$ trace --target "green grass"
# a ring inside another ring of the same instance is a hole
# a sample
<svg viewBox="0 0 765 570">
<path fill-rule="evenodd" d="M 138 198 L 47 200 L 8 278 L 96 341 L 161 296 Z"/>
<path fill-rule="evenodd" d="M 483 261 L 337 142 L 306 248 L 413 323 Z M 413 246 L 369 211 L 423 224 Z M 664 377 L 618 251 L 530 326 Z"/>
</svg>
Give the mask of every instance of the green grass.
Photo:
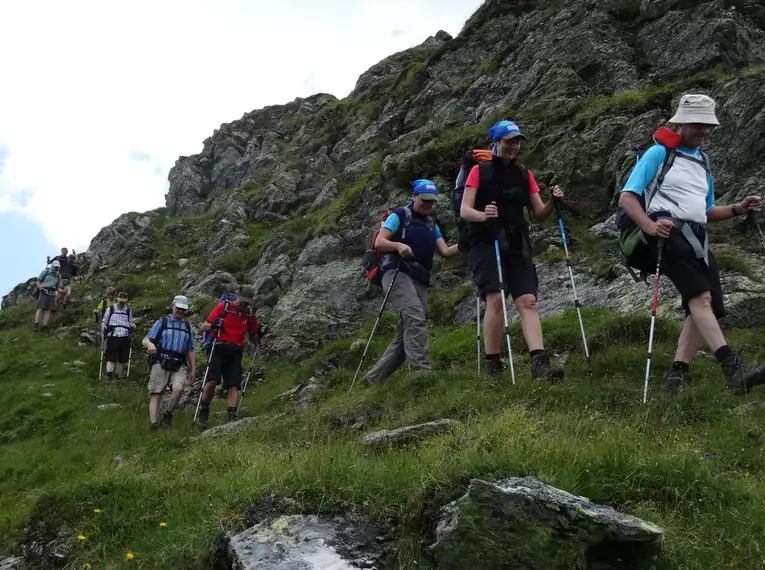
<svg viewBox="0 0 765 570">
<path fill-rule="evenodd" d="M 94 347 L 78 347 L 71 336 L 87 317 L 85 307 L 69 317 L 73 332 L 63 340 L 28 331 L 29 303 L 0 313 L 0 382 L 6 390 L 0 409 L 0 550 L 14 551 L 27 532 L 53 522 L 87 538 L 76 546 L 70 568 L 124 568 L 127 551 L 136 555 L 131 565 L 143 568 L 206 568 L 221 527 L 232 532 L 242 528 L 243 512 L 268 492 L 285 492 L 309 512 L 336 512 L 353 502 L 370 521 L 395 523 L 398 568 L 433 568 L 420 534 L 434 508 L 462 494 L 467 477 L 496 478 L 527 475 L 653 521 L 667 530 L 661 553 L 646 569 L 700 569 L 728 567 L 760 568 L 765 516 L 765 458 L 763 451 L 765 410 L 744 416 L 728 412 L 746 399 L 727 395 L 716 363 L 701 355 L 694 366 L 695 386 L 679 397 L 668 397 L 660 387 L 660 374 L 670 363 L 679 322 L 658 319 L 654 369 L 647 406 L 641 403 L 648 320 L 643 316 L 619 316 L 587 309 L 584 314 L 593 356 L 593 375 L 587 375 L 581 352 L 578 325 L 574 312 L 543 322 L 548 349 L 570 352 L 567 381 L 554 386 L 532 384 L 518 324 L 511 327 L 519 385 L 491 386 L 474 374 L 475 341 L 473 328 L 433 327 L 431 351 L 435 372 L 408 376 L 403 370 L 375 389 L 346 391 L 360 354 L 350 350 L 351 338 L 326 345 L 312 360 L 296 365 L 261 361 L 265 382 L 248 391 L 242 413 L 262 418 L 244 433 L 222 439 L 202 440 L 191 426 L 192 409 L 180 413 L 171 432 L 149 433 L 144 403 L 135 417 L 141 386 L 136 382 L 117 387 L 97 383 L 97 353 Z M 359 444 L 365 431 L 442 418 L 462 420 L 464 429 L 401 449 L 372 452 Z M 341 368 L 327 376 L 328 389 L 317 405 L 302 414 L 277 415 L 291 408 L 273 398 L 309 377 L 319 361 L 329 359 Z M 732 331 L 731 344 L 748 347 L 748 356 L 763 359 L 762 329 Z M 396 315 L 386 313 L 366 360 L 369 367 L 394 334 Z M 223 401 L 215 400 L 212 423 L 223 421 Z M 361 432 L 350 428 L 362 415 L 371 423 Z M 99 403 L 121 403 L 118 410 L 97 411 Z M 370 318 L 359 333 L 361 339 L 372 329 Z M 137 364 L 132 375 L 138 380 L 143 364 Z M 80 370 L 67 363 L 83 361 Z M 448 295 L 435 304 L 453 301 Z M 124 462 L 115 469 L 116 455 Z"/>
<path fill-rule="evenodd" d="M 718 263 L 718 266 L 721 271 L 729 272 L 730 271 L 738 273 L 748 278 L 759 282 L 760 280 L 755 270 L 749 262 L 738 255 L 734 252 L 729 250 L 716 250 L 714 255 Z"/>
</svg>

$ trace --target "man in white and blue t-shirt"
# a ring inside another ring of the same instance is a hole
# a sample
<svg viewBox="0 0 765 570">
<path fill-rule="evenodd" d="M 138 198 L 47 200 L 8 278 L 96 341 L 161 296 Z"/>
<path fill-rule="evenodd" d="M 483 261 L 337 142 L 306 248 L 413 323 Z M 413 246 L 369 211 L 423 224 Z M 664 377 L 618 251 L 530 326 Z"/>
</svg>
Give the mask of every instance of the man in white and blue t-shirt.
<svg viewBox="0 0 765 570">
<path fill-rule="evenodd" d="M 724 315 L 723 297 L 716 259 L 708 247 L 705 225 L 708 221 L 720 221 L 761 209 L 760 196 L 748 196 L 737 204 L 722 206 L 715 205 L 713 178 L 708 159 L 700 148 L 713 126 L 719 125 L 715 112 L 715 102 L 710 97 L 699 94 L 687 94 L 680 99 L 677 112 L 669 121 L 677 126 L 679 145 L 673 150 L 659 144 L 652 146 L 641 157 L 621 192 L 620 203 L 630 218 L 641 228 L 655 256 L 660 239 L 664 239 L 661 272 L 669 277 L 681 295 L 686 318 L 678 343 L 674 364 L 665 378 L 669 391 L 679 392 L 690 379 L 689 366 L 702 342 L 706 343 L 719 361 L 729 389 L 736 394 L 746 393 L 755 385 L 765 383 L 765 366 L 747 364 L 726 342 L 717 320 Z M 647 209 L 643 209 L 638 197 L 644 195 L 647 188 L 649 197 Z M 660 171 L 666 174 L 656 189 Z"/>
</svg>

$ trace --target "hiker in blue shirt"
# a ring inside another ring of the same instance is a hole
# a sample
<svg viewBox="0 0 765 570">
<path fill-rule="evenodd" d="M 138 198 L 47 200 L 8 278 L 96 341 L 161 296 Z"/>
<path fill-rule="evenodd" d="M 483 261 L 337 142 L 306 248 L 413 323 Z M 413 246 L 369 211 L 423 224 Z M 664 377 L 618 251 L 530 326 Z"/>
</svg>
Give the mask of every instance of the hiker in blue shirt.
<svg viewBox="0 0 765 570">
<path fill-rule="evenodd" d="M 716 260 L 708 245 L 708 238 L 705 226 L 708 221 L 720 221 L 761 209 L 760 196 L 748 196 L 739 203 L 727 206 L 715 206 L 713 178 L 707 157 L 700 149 L 712 126 L 720 125 L 715 114 L 715 101 L 706 95 L 688 94 L 681 97 L 677 112 L 669 121 L 677 126 L 677 143 L 672 149 L 660 143 L 648 149 L 639 160 L 621 192 L 619 202 L 629 217 L 640 227 L 652 253 L 655 265 L 659 239 L 663 240 L 661 270 L 674 284 L 681 296 L 686 319 L 678 344 L 672 368 L 665 377 L 666 387 L 672 392 L 680 392 L 691 379 L 689 367 L 703 340 L 719 361 L 729 389 L 738 395 L 748 392 L 752 386 L 765 383 L 765 366 L 747 364 L 737 352 L 727 344 L 717 320 L 724 315 L 723 294 Z M 647 209 L 640 203 L 639 196 L 649 195 Z"/>
<path fill-rule="evenodd" d="M 439 228 L 429 216 L 437 201 L 438 191 L 435 184 L 431 180 L 421 179 L 413 183 L 413 196 L 407 206 L 397 209 L 389 215 L 383 224 L 375 244 L 376 249 L 385 254 L 382 264 L 383 275 L 382 280 L 383 288 L 387 290 L 396 272 L 399 272 L 390 294 L 390 302 L 400 313 L 395 337 L 378 362 L 365 376 L 364 385 L 368 387 L 387 378 L 408 359 L 410 370 L 431 370 L 427 323 L 428 289 L 435 252 L 447 259 L 458 254 L 458 245 L 448 246 Z"/>
<path fill-rule="evenodd" d="M 159 427 L 158 418 L 162 394 L 168 385 L 173 388 L 169 405 L 162 419 L 162 426 L 171 427 L 172 415 L 178 404 L 187 380 L 189 385 L 193 385 L 196 373 L 195 332 L 186 319 L 186 313 L 189 306 L 186 296 L 178 295 L 173 299 L 171 315 L 156 321 L 142 342 L 151 357 L 151 368 L 148 389 L 151 395 L 149 412 L 152 429 Z"/>
</svg>

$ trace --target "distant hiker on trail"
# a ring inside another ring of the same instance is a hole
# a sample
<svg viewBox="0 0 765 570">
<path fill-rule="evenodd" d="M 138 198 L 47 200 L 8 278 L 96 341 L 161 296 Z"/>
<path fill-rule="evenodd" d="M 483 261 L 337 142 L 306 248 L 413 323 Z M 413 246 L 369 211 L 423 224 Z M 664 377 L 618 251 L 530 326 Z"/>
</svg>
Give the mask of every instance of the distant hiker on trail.
<svg viewBox="0 0 765 570">
<path fill-rule="evenodd" d="M 106 340 L 105 357 L 107 362 L 106 367 L 107 379 L 112 380 L 115 375 L 119 378 L 124 377 L 125 367 L 129 359 L 131 336 L 136 327 L 131 313 L 131 309 L 127 306 L 128 296 L 126 292 L 120 292 L 117 296 L 117 303 L 109 307 L 103 317 L 101 325 L 102 335 Z"/>
<path fill-rule="evenodd" d="M 364 377 L 364 385 L 368 387 L 388 378 L 408 359 L 410 370 L 431 370 L 427 321 L 428 290 L 435 252 L 448 259 L 459 254 L 457 245 L 448 246 L 438 226 L 429 215 L 437 202 L 438 192 L 435 182 L 425 179 L 419 179 L 412 183 L 414 189 L 412 198 L 406 206 L 394 210 L 385 220 L 376 239 L 375 248 L 385 255 L 382 262 L 382 286 L 388 291 L 392 305 L 399 313 L 396 335 L 377 363 Z"/>
<path fill-rule="evenodd" d="M 156 321 L 142 342 L 149 352 L 151 365 L 148 389 L 151 395 L 149 410 L 151 426 L 154 430 L 159 426 L 158 419 L 162 393 L 169 384 L 173 388 L 170 403 L 162 419 L 162 426 L 171 427 L 172 415 L 177 406 L 182 395 L 185 382 L 193 384 L 196 374 L 196 357 L 194 340 L 195 336 L 194 330 L 186 320 L 186 315 L 189 305 L 186 297 L 179 295 L 172 300 L 172 314 Z"/>
<path fill-rule="evenodd" d="M 246 286 L 236 293 L 236 301 L 225 301 L 218 304 L 207 317 L 201 327 L 201 331 L 212 331 L 215 339 L 211 352 L 199 410 L 199 422 L 202 426 L 208 421 L 210 404 L 213 400 L 216 386 L 223 380 L 224 386 L 228 389 L 227 400 L 228 421 L 235 421 L 237 413 L 237 404 L 243 376 L 242 360 L 245 337 L 249 336 L 253 347 L 259 342 L 259 325 L 253 309 L 254 301 L 254 290 L 250 287 Z"/>
<path fill-rule="evenodd" d="M 662 251 L 660 271 L 672 281 L 681 296 L 686 318 L 679 340 L 672 368 L 665 377 L 666 387 L 673 392 L 679 392 L 691 379 L 689 366 L 703 340 L 720 363 L 729 390 L 738 395 L 748 392 L 752 386 L 765 383 L 765 366 L 746 364 L 740 355 L 727 344 L 717 320 L 724 315 L 723 295 L 715 256 L 708 248 L 708 236 L 704 225 L 709 221 L 720 221 L 761 209 L 760 196 L 747 196 L 740 203 L 728 206 L 715 206 L 713 177 L 707 156 L 699 149 L 713 126 L 719 125 L 715 112 L 716 103 L 709 96 L 688 93 L 681 98 L 676 113 L 669 122 L 677 126 L 674 144 L 657 144 L 649 148 L 638 161 L 621 192 L 619 203 L 629 217 L 641 230 L 655 266 L 659 247 Z M 648 201 L 647 210 L 641 201 Z"/>
<path fill-rule="evenodd" d="M 95 315 L 96 321 L 100 323 L 102 319 L 107 308 L 115 304 L 116 303 L 115 294 L 116 291 L 114 287 L 108 287 L 105 292 L 107 297 L 102 298 L 97 307 L 93 312 Z"/>
<path fill-rule="evenodd" d="M 53 261 L 50 267 L 43 270 L 36 281 L 37 310 L 35 316 L 34 329 L 41 332 L 46 330 L 51 318 L 52 313 L 56 307 L 56 294 L 62 291 L 61 285 L 60 264 L 58 261 Z M 42 318 L 42 325 L 40 322 Z"/>
<path fill-rule="evenodd" d="M 488 132 L 493 142 L 492 160 L 483 160 L 471 169 L 465 184 L 460 214 L 469 225 L 466 237 L 469 249 L 469 261 L 474 281 L 486 303 L 484 319 L 484 349 L 488 374 L 501 377 L 505 367 L 500 359 L 503 330 L 503 315 L 506 311 L 502 295 L 510 294 L 519 313 L 524 338 L 530 352 L 532 380 L 555 380 L 565 376 L 561 367 L 551 367 L 549 355 L 545 352 L 541 324 L 537 309 L 538 278 L 533 261 L 528 225 L 524 213 L 526 209 L 539 221 L 546 219 L 554 210 L 553 201 L 545 204 L 540 197 L 540 190 L 530 170 L 516 160 L 522 140 L 526 138 L 513 121 L 504 120 L 496 123 Z M 563 191 L 557 186 L 552 189 L 553 198 L 563 198 Z M 497 256 L 501 259 L 502 284 L 499 279 Z"/>
<path fill-rule="evenodd" d="M 57 261 L 60 265 L 60 274 L 62 281 L 62 292 L 57 295 L 57 302 L 63 301 L 63 309 L 67 307 L 71 293 L 71 282 L 76 280 L 77 273 L 77 269 L 75 265 L 75 251 L 73 250 L 71 255 L 68 255 L 68 248 L 61 248 L 61 254 L 52 258 L 49 255 L 46 262 L 51 263 Z"/>
</svg>

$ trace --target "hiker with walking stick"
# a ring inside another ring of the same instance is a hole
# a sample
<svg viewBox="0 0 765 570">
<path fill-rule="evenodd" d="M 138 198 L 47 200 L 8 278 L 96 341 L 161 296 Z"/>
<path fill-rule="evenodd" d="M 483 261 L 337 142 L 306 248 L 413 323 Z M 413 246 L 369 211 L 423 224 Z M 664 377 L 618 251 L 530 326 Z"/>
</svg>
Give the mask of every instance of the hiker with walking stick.
<svg viewBox="0 0 765 570">
<path fill-rule="evenodd" d="M 521 140 L 526 138 L 513 121 L 503 120 L 496 123 L 487 133 L 493 140 L 492 159 L 481 161 L 471 169 L 466 181 L 460 209 L 460 217 L 469 223 L 466 239 L 469 249 L 469 261 L 474 281 L 486 303 L 484 318 L 484 347 L 487 373 L 495 377 L 502 377 L 507 366 L 500 360 L 503 328 L 508 350 L 511 375 L 515 384 L 515 377 L 507 316 L 506 295 L 510 294 L 519 313 L 524 338 L 530 352 L 532 380 L 554 380 L 564 377 L 563 368 L 551 366 L 549 357 L 544 348 L 541 323 L 537 309 L 538 279 L 533 261 L 528 225 L 523 211 L 527 209 L 540 221 L 546 219 L 554 209 L 553 202 L 545 204 L 539 194 L 540 190 L 530 170 L 517 161 Z M 552 189 L 553 198 L 563 198 L 563 191 L 557 186 Z"/>
<path fill-rule="evenodd" d="M 243 375 L 242 360 L 245 337 L 249 336 L 254 347 L 259 341 L 259 325 L 253 308 L 254 302 L 254 289 L 246 285 L 237 292 L 235 301 L 226 301 L 219 303 L 207 317 L 201 327 L 202 332 L 211 330 L 215 333 L 198 406 L 198 418 L 200 425 L 205 425 L 209 417 L 209 406 L 213 399 L 216 387 L 222 380 L 227 390 L 227 413 L 229 422 L 236 420 L 239 395 Z"/>
<path fill-rule="evenodd" d="M 149 410 L 151 429 L 159 427 L 159 411 L 163 392 L 169 384 L 172 390 L 170 403 L 162 419 L 162 427 L 171 427 L 172 415 L 180 400 L 186 382 L 193 385 L 196 374 L 195 332 L 186 319 L 186 313 L 189 307 L 188 298 L 179 294 L 172 300 L 172 313 L 155 322 L 142 343 L 149 353 L 152 362 L 148 388 L 151 395 Z"/>
<path fill-rule="evenodd" d="M 653 310 L 655 315 L 660 272 L 668 277 L 680 293 L 686 316 L 671 369 L 665 377 L 666 388 L 675 394 L 691 381 L 689 366 L 703 341 L 710 348 L 719 362 L 729 390 L 738 395 L 746 393 L 754 386 L 765 382 L 765 366 L 745 363 L 740 354 L 727 344 L 717 320 L 724 315 L 723 295 L 716 258 L 708 247 L 707 222 L 723 220 L 761 210 L 760 196 L 748 196 L 737 204 L 722 206 L 715 205 L 714 184 L 708 157 L 700 148 L 709 135 L 711 127 L 719 125 L 715 112 L 715 101 L 706 95 L 688 94 L 681 97 L 676 113 L 669 121 L 677 126 L 643 154 L 635 166 L 621 192 L 619 204 L 641 232 L 640 238 L 656 265 Z M 652 318 L 643 400 L 646 401 L 652 349 L 654 315 Z"/>
<path fill-rule="evenodd" d="M 136 327 L 133 318 L 130 307 L 127 306 L 128 296 L 127 292 L 119 292 L 117 296 L 117 303 L 109 307 L 104 314 L 101 324 L 102 337 L 106 342 L 104 353 L 106 361 L 106 372 L 107 380 L 111 380 L 115 377 L 120 378 L 125 378 L 125 368 L 130 359 L 131 343 L 131 336 Z"/>
<path fill-rule="evenodd" d="M 383 272 L 382 284 L 386 291 L 385 298 L 366 346 L 356 376 L 360 369 L 377 325 L 388 300 L 399 313 L 396 335 L 375 366 L 364 376 L 364 386 L 369 387 L 388 378 L 408 359 L 410 370 L 431 370 L 427 321 L 428 289 L 435 252 L 445 258 L 451 258 L 459 254 L 457 245 L 448 246 L 438 226 L 430 216 L 438 197 L 436 184 L 426 179 L 419 179 L 413 182 L 413 195 L 406 206 L 393 210 L 385 219 L 375 241 L 375 248 L 384 254 L 381 267 Z"/>
</svg>

